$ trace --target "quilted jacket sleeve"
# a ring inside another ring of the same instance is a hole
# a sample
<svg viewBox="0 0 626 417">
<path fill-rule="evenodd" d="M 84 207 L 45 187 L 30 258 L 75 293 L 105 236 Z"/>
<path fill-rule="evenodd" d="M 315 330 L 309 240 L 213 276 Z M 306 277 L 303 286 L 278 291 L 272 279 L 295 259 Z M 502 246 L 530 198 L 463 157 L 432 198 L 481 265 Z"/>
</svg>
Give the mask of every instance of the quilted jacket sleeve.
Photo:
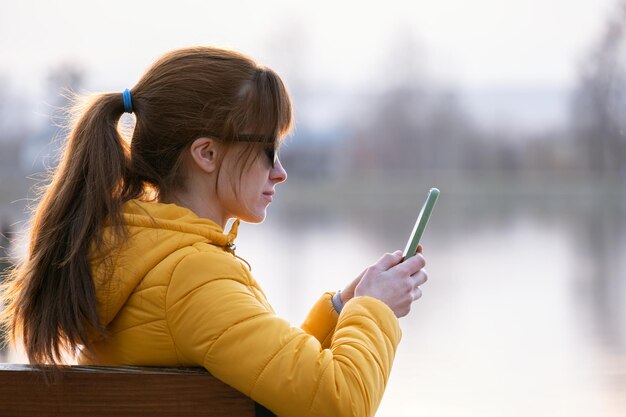
<svg viewBox="0 0 626 417">
<path fill-rule="evenodd" d="M 334 293 L 328 292 L 323 294 L 321 298 L 316 302 L 302 325 L 302 330 L 315 337 L 321 344 L 323 349 L 329 348 L 330 344 L 339 316 L 334 307 L 331 300 Z"/>
<path fill-rule="evenodd" d="M 299 416 L 372 416 L 380 403 L 401 335 L 397 319 L 384 303 L 370 297 L 358 297 L 347 302 L 338 318 L 335 332 L 328 349 L 323 349 L 318 339 L 275 315 L 242 273 L 206 278 L 206 260 L 199 254 L 186 257 L 177 267 L 172 277 L 166 300 L 168 324 L 181 361 L 200 364 L 219 379 L 232 386 L 282 417 Z"/>
</svg>

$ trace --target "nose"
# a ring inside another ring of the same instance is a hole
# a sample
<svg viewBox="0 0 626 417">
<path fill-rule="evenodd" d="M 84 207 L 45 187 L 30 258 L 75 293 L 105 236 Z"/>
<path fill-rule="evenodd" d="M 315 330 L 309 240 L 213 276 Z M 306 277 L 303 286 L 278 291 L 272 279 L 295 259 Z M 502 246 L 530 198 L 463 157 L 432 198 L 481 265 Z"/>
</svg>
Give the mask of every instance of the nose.
<svg viewBox="0 0 626 417">
<path fill-rule="evenodd" d="M 284 182 L 287 178 L 287 174 L 279 158 L 277 156 L 275 166 L 270 170 L 270 179 L 275 182 L 278 183 Z"/>
</svg>

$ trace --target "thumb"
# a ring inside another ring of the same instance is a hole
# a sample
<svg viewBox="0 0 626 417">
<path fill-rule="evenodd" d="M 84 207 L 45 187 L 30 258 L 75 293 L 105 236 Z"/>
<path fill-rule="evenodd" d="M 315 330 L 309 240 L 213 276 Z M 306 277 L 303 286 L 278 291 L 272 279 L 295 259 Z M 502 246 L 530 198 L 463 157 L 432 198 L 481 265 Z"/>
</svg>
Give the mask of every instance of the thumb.
<svg viewBox="0 0 626 417">
<path fill-rule="evenodd" d="M 381 257 L 375 265 L 378 269 L 385 271 L 400 263 L 402 259 L 402 254 L 403 254 L 401 250 L 398 250 L 392 253 L 387 253 Z"/>
</svg>

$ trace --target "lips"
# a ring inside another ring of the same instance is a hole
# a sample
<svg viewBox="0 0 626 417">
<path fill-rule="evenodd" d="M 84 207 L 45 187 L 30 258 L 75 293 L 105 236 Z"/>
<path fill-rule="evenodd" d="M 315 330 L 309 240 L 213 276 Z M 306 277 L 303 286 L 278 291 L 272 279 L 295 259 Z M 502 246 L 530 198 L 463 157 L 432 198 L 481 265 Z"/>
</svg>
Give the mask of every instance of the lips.
<svg viewBox="0 0 626 417">
<path fill-rule="evenodd" d="M 267 200 L 271 203 L 273 200 L 273 195 L 276 193 L 273 191 L 266 191 L 268 192 L 264 192 L 263 195 L 266 199 Z"/>
</svg>

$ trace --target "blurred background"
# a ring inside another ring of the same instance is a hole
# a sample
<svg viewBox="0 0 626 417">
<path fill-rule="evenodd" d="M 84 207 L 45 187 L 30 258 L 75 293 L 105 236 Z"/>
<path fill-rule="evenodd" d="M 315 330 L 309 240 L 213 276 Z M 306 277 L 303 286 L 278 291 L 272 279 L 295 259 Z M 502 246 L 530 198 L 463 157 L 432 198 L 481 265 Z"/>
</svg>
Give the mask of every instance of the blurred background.
<svg viewBox="0 0 626 417">
<path fill-rule="evenodd" d="M 423 240 L 430 278 L 410 315 L 401 320 L 404 336 L 378 416 L 626 416 L 626 0 L 510 0 L 320 1 L 305 3 L 278 0 L 221 2 L 178 0 L 172 7 L 146 1 L 25 1 L 3 3 L 0 14 L 0 213 L 2 267 L 18 261 L 26 252 L 29 211 L 43 171 L 56 165 L 63 144 L 62 113 L 67 89 L 81 93 L 129 89 L 160 54 L 177 47 L 208 44 L 239 49 L 279 72 L 292 92 L 297 127 L 280 152 L 288 174 L 263 225 L 241 225 L 237 254 L 247 259 L 277 312 L 298 326 L 322 291 L 340 289 L 385 252 L 403 249 L 428 188 L 437 187 L 443 191 Z M 9 349 L 0 358 L 8 362 L 25 362 L 22 352 Z"/>
</svg>

